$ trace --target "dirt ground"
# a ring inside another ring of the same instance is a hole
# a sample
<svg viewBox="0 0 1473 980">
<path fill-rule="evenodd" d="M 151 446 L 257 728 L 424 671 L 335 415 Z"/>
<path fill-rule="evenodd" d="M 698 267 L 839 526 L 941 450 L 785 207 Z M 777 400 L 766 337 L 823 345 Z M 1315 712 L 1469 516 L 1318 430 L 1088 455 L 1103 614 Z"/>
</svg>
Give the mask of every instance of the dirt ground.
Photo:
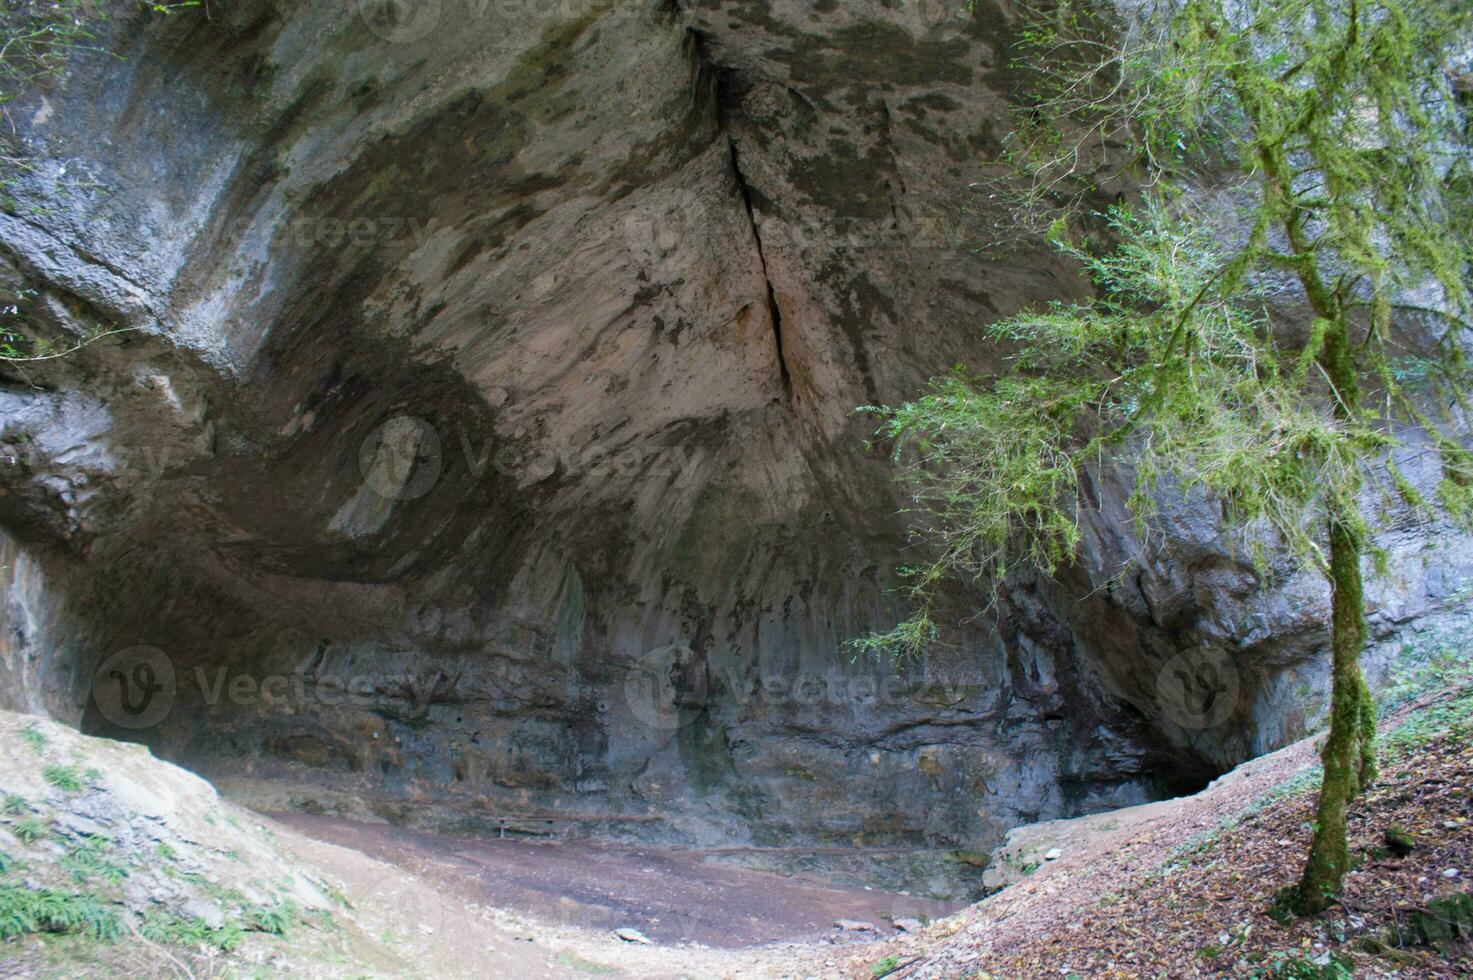
<svg viewBox="0 0 1473 980">
<path fill-rule="evenodd" d="M 446 836 L 336 817 L 254 813 L 219 799 L 206 783 L 137 749 L 86 738 L 51 722 L 0 717 L 0 741 L 22 810 L 49 819 L 54 836 L 29 846 L 18 835 L 19 812 L 0 818 L 10 829 L 0 843 L 29 862 L 11 861 L 12 878 L 36 878 L 61 854 L 68 821 L 111 800 L 157 812 L 179 856 L 135 862 L 125 880 L 167 893 L 180 880 L 218 888 L 238 879 L 303 877 L 324 898 L 281 934 L 248 929 L 237 948 L 156 944 L 135 931 L 111 943 L 39 931 L 0 943 L 0 977 L 79 977 L 382 978 L 743 978 L 1077 978 L 1344 976 L 1473 977 L 1473 925 L 1459 925 L 1444 949 L 1404 943 L 1394 932 L 1467 891 L 1473 872 L 1473 685 L 1427 693 L 1384 722 L 1381 776 L 1350 808 L 1350 838 L 1359 865 L 1347 878 L 1345 899 L 1326 916 L 1282 923 L 1268 914 L 1272 894 L 1298 875 L 1313 818 L 1315 742 L 1310 739 L 1241 766 L 1196 796 L 1015 830 L 996 862 L 1005 890 L 957 913 L 922 899 L 709 863 L 702 852 L 606 844 Z M 98 764 L 82 788 L 43 787 L 43 766 L 66 758 Z M 1353 974 L 1277 971 L 1291 954 L 1309 969 L 1335 957 L 1354 966 Z M 892 920 L 922 915 L 935 921 L 916 935 L 897 935 Z M 1388 854 L 1382 836 L 1393 826 L 1413 843 L 1409 854 Z M 839 918 L 870 923 L 874 930 L 835 929 Z M 30 747 L 19 735 L 29 724 L 46 744 Z M 649 943 L 623 941 L 617 929 L 637 929 Z M 153 825 L 142 811 L 123 823 Z M 178 861 L 173 875 L 153 871 Z M 175 801 L 160 811 L 159 793 Z"/>
<path fill-rule="evenodd" d="M 597 931 L 633 928 L 660 944 L 692 943 L 726 949 L 832 936 L 838 919 L 868 922 L 884 934 L 893 934 L 892 918 L 937 915 L 937 903 L 898 894 L 833 885 L 822 881 L 702 863 L 698 852 L 591 843 L 446 836 L 325 816 L 271 813 L 271 819 L 321 841 L 347 847 L 410 872 L 455 899 L 515 910 L 556 923 Z"/>
</svg>

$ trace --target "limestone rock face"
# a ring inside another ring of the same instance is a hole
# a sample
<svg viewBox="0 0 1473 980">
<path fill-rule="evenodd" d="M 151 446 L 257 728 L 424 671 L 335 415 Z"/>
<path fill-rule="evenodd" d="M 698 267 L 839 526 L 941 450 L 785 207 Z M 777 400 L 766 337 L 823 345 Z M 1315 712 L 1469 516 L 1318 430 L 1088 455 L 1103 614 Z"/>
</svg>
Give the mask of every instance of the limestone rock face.
<svg viewBox="0 0 1473 980">
<path fill-rule="evenodd" d="M 0 219 L 0 280 L 23 293 L 31 329 L 59 337 L 104 325 L 129 331 L 8 380 L 0 395 L 0 500 L 6 584 L 0 670 L 7 702 L 134 738 L 225 783 L 299 785 L 313 805 L 354 806 L 397 817 L 518 832 L 597 832 L 708 843 L 887 845 L 984 850 L 1015 824 L 1141 801 L 1187 786 L 1301 733 L 1304 715 L 1284 708 L 1320 684 L 1324 588 L 1305 578 L 1261 588 L 1222 540 L 1208 506 L 1186 502 L 1150 563 L 1119 577 L 1135 548 L 1120 481 L 1101 478 L 1087 555 L 1064 583 L 1021 582 L 1001 609 L 978 617 L 959 593 L 954 644 L 920 665 L 857 661 L 843 642 L 898 618 L 895 568 L 913 560 L 889 462 L 855 406 L 900 400 L 957 361 L 984 373 L 1000 363 L 977 324 L 1084 288 L 1045 248 L 979 255 L 1000 218 L 973 186 L 1006 130 L 1013 20 L 1005 4 L 957 4 L 407 0 L 328 4 L 240 0 L 172 17 L 119 16 L 56 82 L 8 107 L 25 168 Z M 1381 635 L 1445 606 L 1473 570 L 1467 540 L 1391 528 L 1394 575 L 1375 591 Z"/>
</svg>

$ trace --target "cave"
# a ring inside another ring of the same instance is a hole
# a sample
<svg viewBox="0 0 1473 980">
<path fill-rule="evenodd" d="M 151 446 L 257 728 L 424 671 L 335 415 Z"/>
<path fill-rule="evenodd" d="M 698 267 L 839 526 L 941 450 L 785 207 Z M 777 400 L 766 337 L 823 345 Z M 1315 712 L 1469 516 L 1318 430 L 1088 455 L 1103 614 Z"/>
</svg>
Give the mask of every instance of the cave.
<svg viewBox="0 0 1473 980">
<path fill-rule="evenodd" d="M 139 743 L 259 808 L 381 818 L 412 829 L 735 849 L 758 868 L 840 850 L 835 877 L 961 901 L 983 893 L 979 861 L 1012 827 L 1176 796 L 1314 729 L 1327 688 L 1324 583 L 1292 571 L 1266 582 L 1230 544 L 1209 501 L 1177 499 L 1146 559 L 1126 506 L 1128 473 L 1097 473 L 1080 559 L 1056 579 L 1021 574 L 992 609 L 960 583 L 945 594 L 947 640 L 921 662 L 856 654 L 850 642 L 905 615 L 897 578 L 921 544 L 866 406 L 898 403 L 956 363 L 985 376 L 1005 359 L 977 325 L 1088 289 L 1075 267 L 1039 237 L 985 251 L 1002 214 L 979 189 L 1000 155 L 1017 79 L 1006 54 L 1020 26 L 1009 5 L 646 2 L 309 4 L 240 0 L 164 18 L 140 10 L 112 18 L 64 72 L 9 106 L 11 154 L 27 161 L 0 213 L 0 287 L 23 297 L 30 327 L 52 338 L 116 331 L 55 362 L 4 371 L 0 399 L 0 683 L 6 706 Z M 1468 537 L 1392 524 L 1381 535 L 1393 571 L 1370 599 L 1376 650 L 1453 607 L 1473 561 Z"/>
</svg>

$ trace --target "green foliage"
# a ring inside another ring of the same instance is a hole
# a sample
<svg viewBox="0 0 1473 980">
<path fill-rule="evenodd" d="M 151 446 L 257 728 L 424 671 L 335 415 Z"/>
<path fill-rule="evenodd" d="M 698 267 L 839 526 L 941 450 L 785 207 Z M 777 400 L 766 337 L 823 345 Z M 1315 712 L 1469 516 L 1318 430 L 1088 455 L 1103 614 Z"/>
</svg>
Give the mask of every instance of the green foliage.
<svg viewBox="0 0 1473 980">
<path fill-rule="evenodd" d="M 1399 857 L 1404 857 L 1410 854 L 1416 846 L 1414 837 L 1402 827 L 1394 825 L 1387 827 L 1383 833 L 1383 839 L 1391 853 Z"/>
<path fill-rule="evenodd" d="M 29 723 L 19 731 L 19 737 L 39 755 L 43 752 L 48 742 L 47 737 L 37 727 L 34 723 Z"/>
<path fill-rule="evenodd" d="M 115 885 L 128 876 L 128 870 L 122 865 L 107 859 L 106 852 L 111 845 L 110 841 L 104 837 L 88 836 L 61 858 L 59 864 L 80 884 L 97 877 Z"/>
<path fill-rule="evenodd" d="M 1430 946 L 1449 951 L 1461 943 L 1473 942 L 1473 895 L 1466 893 L 1454 893 L 1428 902 L 1425 906 L 1407 913 L 1405 921 L 1392 928 L 1388 937 L 1390 944 L 1397 947 L 1418 946 Z"/>
<path fill-rule="evenodd" d="M 139 925 L 139 933 L 149 941 L 167 945 L 190 946 L 209 946 L 227 952 L 237 948 L 244 937 L 243 930 L 235 923 L 228 921 L 216 930 L 199 918 L 187 918 L 155 910 L 146 910 Z"/>
<path fill-rule="evenodd" d="M 1318 963 L 1297 954 L 1276 954 L 1267 970 L 1253 973 L 1255 977 L 1272 978 L 1272 980 L 1352 980 L 1354 975 L 1352 971 L 1353 962 L 1348 965 L 1333 957 L 1328 958 L 1325 963 Z"/>
<path fill-rule="evenodd" d="M 895 955 L 891 955 L 880 960 L 873 964 L 870 969 L 872 977 L 877 978 L 881 978 L 886 976 L 895 971 L 899 964 L 899 957 Z"/>
<path fill-rule="evenodd" d="M 287 929 L 297 916 L 297 908 L 290 900 L 282 900 L 270 906 L 255 906 L 248 910 L 247 919 L 250 930 L 279 936 L 284 935 Z"/>
<path fill-rule="evenodd" d="M 33 843 L 47 834 L 47 824 L 38 817 L 32 816 L 18 821 L 11 830 L 21 840 L 27 844 Z"/>
<path fill-rule="evenodd" d="M 1014 200 L 1027 226 L 1050 216 L 1053 244 L 1081 265 L 1097 289 L 1093 300 L 1021 313 L 988 329 L 1015 349 L 1013 371 L 987 385 L 956 371 L 901 407 L 877 409 L 912 497 L 930 517 L 918 527 L 934 558 L 907 581 L 914 614 L 894 630 L 859 645 L 916 655 L 938 634 L 933 599 L 943 578 L 956 575 L 998 597 L 1014 562 L 1051 573 L 1078 549 L 1086 484 L 1115 464 L 1135 476 L 1129 504 L 1144 533 L 1167 489 L 1216 501 L 1256 569 L 1267 574 L 1271 542 L 1331 583 L 1332 700 L 1317 818 L 1303 880 L 1284 906 L 1306 914 L 1325 910 L 1349 867 L 1344 804 L 1375 777 L 1374 709 L 1358 663 L 1365 636 L 1361 561 L 1371 537 L 1361 491 L 1376 485 L 1384 502 L 1426 518 L 1434 508 L 1400 471 L 1394 452 L 1413 428 L 1442 464 L 1437 500 L 1451 519 L 1473 523 L 1473 451 L 1468 448 L 1473 378 L 1463 354 L 1473 325 L 1473 113 L 1456 88 L 1473 63 L 1473 7 L 1464 0 L 1171 0 L 1126 8 L 1128 22 L 1115 22 L 1106 5 L 1065 1 L 1025 29 L 1035 103 L 1022 114 L 1009 153 L 1016 172 L 1032 171 Z M 1146 183 L 1142 207 L 1111 207 L 1100 230 L 1113 247 L 1101 251 L 1073 242 L 1068 230 L 1102 189 L 1100 162 L 1121 161 Z"/>
<path fill-rule="evenodd" d="M 117 938 L 121 931 L 118 916 L 113 909 L 94 896 L 86 894 L 60 892 L 49 889 L 34 889 L 0 884 L 0 938 L 7 939 L 38 932 L 78 934 L 105 941 Z"/>
<path fill-rule="evenodd" d="M 18 366 L 65 357 L 101 339 L 129 331 L 129 329 L 118 329 L 109 324 L 96 325 L 80 335 L 62 340 L 55 340 L 37 337 L 25 329 L 30 313 L 30 305 L 36 295 L 36 290 L 23 289 L 14 291 L 0 290 L 0 362 Z M 0 177 L 0 186 L 5 181 Z"/>
<path fill-rule="evenodd" d="M 0 105 L 9 102 L 28 86 L 59 71 L 73 49 L 92 40 L 94 36 L 88 29 L 88 22 L 102 14 L 105 8 L 99 0 L 55 0 L 49 3 L 38 3 L 27 0 L 6 0 L 0 7 L 0 34 L 4 37 L 0 50 Z"/>
<path fill-rule="evenodd" d="M 1061 238 L 1057 245 L 1080 262 L 1100 289 L 1100 299 L 1017 316 L 986 327 L 990 336 L 1017 349 L 1014 372 L 985 385 L 959 371 L 935 381 L 923 396 L 883 413 L 879 436 L 889 440 L 912 498 L 933 518 L 921 531 L 937 543 L 937 557 L 906 585 L 918 613 L 889 634 L 859 642 L 917 654 L 936 634 L 929 617 L 936 588 L 950 574 L 981 584 L 995 597 L 1009 571 L 1019 566 L 1051 573 L 1072 557 L 1080 541 L 1081 476 L 1108 457 L 1128 456 L 1137 480 L 1129 503 L 1145 529 L 1163 480 L 1183 491 L 1203 490 L 1221 499 L 1226 517 L 1241 530 L 1243 553 L 1265 567 L 1269 531 L 1305 561 L 1324 567 L 1318 515 L 1331 508 L 1354 511 L 1356 474 L 1364 454 L 1387 446 L 1387 436 L 1367 429 L 1353 434 L 1327 411 L 1320 394 L 1295 382 L 1305 370 L 1303 351 L 1279 347 L 1267 329 L 1267 316 L 1253 293 L 1220 291 L 1220 270 L 1232 261 L 1204 222 L 1184 208 L 1154 201 L 1141 211 L 1113 208 L 1107 222 L 1123 243 L 1113 252 L 1096 256 Z"/>
<path fill-rule="evenodd" d="M 915 652 L 935 637 L 930 598 L 948 574 L 999 588 L 1002 574 L 1021 564 L 1051 572 L 1078 547 L 1082 472 L 1112 460 L 1127 461 L 1137 477 L 1131 504 L 1144 527 L 1161 481 L 1219 498 L 1247 553 L 1262 565 L 1265 545 L 1277 537 L 1303 563 L 1327 571 L 1322 515 L 1335 514 L 1362 544 L 1368 531 L 1358 503 L 1362 481 L 1371 475 L 1392 499 L 1426 512 L 1429 507 L 1390 461 L 1396 422 L 1419 424 L 1445 466 L 1439 501 L 1450 515 L 1473 516 L 1473 455 L 1444 431 L 1461 424 L 1470 378 L 1460 347 L 1469 325 L 1468 268 L 1473 255 L 1467 111 L 1452 88 L 1473 37 L 1473 12 L 1454 0 L 1247 0 L 1172 0 L 1146 8 L 1129 26 L 1103 19 L 1094 5 L 1066 3 L 1024 30 L 1035 101 L 1019 117 L 1013 162 L 1043 176 L 1048 192 L 1023 196 L 1031 215 L 1077 216 L 1097 177 L 1081 155 L 1081 143 L 1096 140 L 1150 184 L 1141 207 L 1109 209 L 1102 230 L 1118 247 L 1100 253 L 1072 240 L 1062 219 L 1053 225 L 1054 245 L 1081 264 L 1099 291 L 1096 300 L 1021 314 L 987 329 L 1017 350 L 1013 372 L 986 384 L 957 370 L 899 408 L 875 408 L 911 495 L 927 516 L 920 529 L 938 557 L 908 578 L 915 619 L 862 645 Z M 1287 328 L 1269 318 L 1266 287 L 1280 293 L 1286 282 L 1297 286 L 1310 315 Z M 1389 329 L 1392 311 L 1422 319 L 1428 339 L 1415 348 Z M 1217 203 L 1212 214 L 1199 209 L 1169 186 L 1209 185 Z M 1239 214 L 1224 221 L 1224 201 Z"/>
<path fill-rule="evenodd" d="M 1377 708 L 1383 715 L 1421 695 L 1455 686 L 1466 686 L 1473 681 L 1473 659 L 1468 654 L 1473 648 L 1473 623 L 1460 623 L 1415 635 L 1401 644 L 1385 681 L 1377 692 Z M 1473 598 L 1467 594 L 1450 597 L 1455 601 Z"/>
<path fill-rule="evenodd" d="M 878 435 L 894 441 L 893 459 L 901 467 L 923 512 L 943 515 L 942 556 L 924 568 L 906 570 L 909 592 L 923 611 L 884 636 L 861 638 L 858 647 L 915 654 L 935 639 L 935 626 L 929 621 L 930 600 L 945 575 L 960 572 L 973 579 L 1001 581 L 1016 561 L 1052 570 L 1071 553 L 1078 540 L 1075 512 L 1059 505 L 1077 491 L 1077 461 L 1067 441 L 1089 392 L 1036 377 L 1005 377 L 985 392 L 961 370 L 935 381 L 925 396 L 894 409 L 862 408 L 885 416 Z"/>
<path fill-rule="evenodd" d="M 1473 683 L 1464 680 L 1463 685 L 1452 690 L 1446 698 L 1415 713 L 1381 738 L 1382 752 L 1389 757 L 1398 757 L 1441 737 L 1464 738 L 1473 737 Z"/>
<path fill-rule="evenodd" d="M 13 137 L 16 128 L 9 114 L 9 103 L 31 88 L 59 74 L 74 51 L 92 46 L 97 25 L 113 14 L 143 10 L 163 15 L 200 5 L 200 0 L 171 0 L 167 3 L 143 0 L 0 0 L 0 124 L 0 206 L 13 211 L 17 206 L 10 193 L 20 180 L 33 170 L 25 158 L 24 148 Z M 37 296 L 33 289 L 21 289 L 0 296 L 0 363 L 14 366 L 63 357 L 104 337 L 123 332 L 110 324 L 98 324 L 80 336 L 62 341 L 39 338 L 26 328 L 30 302 Z"/>
<path fill-rule="evenodd" d="M 249 905 L 242 901 L 236 901 L 239 918 L 228 920 L 218 928 L 211 928 L 204 921 L 155 910 L 146 913 L 139 929 L 146 938 L 163 944 L 193 946 L 206 945 L 225 951 L 234 950 L 248 931 L 283 936 L 298 917 L 298 910 L 294 903 L 283 899 L 270 905 Z M 230 898 L 240 899 L 238 894 L 209 886 L 202 880 L 195 883 L 207 886 L 205 890 L 225 904 L 231 904 Z"/>
<path fill-rule="evenodd" d="M 47 783 L 67 793 L 77 793 L 83 788 L 83 775 L 79 768 L 73 765 L 51 764 L 44 767 L 42 775 Z"/>
<path fill-rule="evenodd" d="M 3 0 L 0 4 L 0 107 L 14 99 L 29 86 L 59 73 L 74 50 L 88 45 L 95 39 L 94 26 L 116 10 L 143 9 L 162 14 L 200 5 L 200 0 L 175 0 L 171 2 L 149 2 L 145 0 L 46 0 Z"/>
<path fill-rule="evenodd" d="M 5 796 L 0 808 L 7 815 L 16 815 L 28 809 L 28 804 L 25 798 L 17 794 L 12 793 Z"/>
</svg>

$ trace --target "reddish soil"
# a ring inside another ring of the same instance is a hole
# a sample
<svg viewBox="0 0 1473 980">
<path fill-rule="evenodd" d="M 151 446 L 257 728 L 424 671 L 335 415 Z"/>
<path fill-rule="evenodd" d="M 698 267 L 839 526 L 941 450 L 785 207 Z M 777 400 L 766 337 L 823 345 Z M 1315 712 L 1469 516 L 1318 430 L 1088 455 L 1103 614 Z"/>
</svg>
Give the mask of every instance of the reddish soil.
<svg viewBox="0 0 1473 980">
<path fill-rule="evenodd" d="M 539 918 L 593 930 L 633 927 L 659 943 L 689 942 L 713 947 L 732 948 L 834 935 L 836 919 L 870 922 L 883 934 L 894 934 L 891 918 L 938 914 L 937 902 L 898 894 L 844 887 L 809 878 L 783 876 L 702 862 L 699 852 L 578 841 L 558 842 L 447 836 L 332 817 L 294 813 L 270 813 L 272 819 L 318 840 L 356 850 L 416 875 L 446 897 L 526 913 Z"/>
</svg>

